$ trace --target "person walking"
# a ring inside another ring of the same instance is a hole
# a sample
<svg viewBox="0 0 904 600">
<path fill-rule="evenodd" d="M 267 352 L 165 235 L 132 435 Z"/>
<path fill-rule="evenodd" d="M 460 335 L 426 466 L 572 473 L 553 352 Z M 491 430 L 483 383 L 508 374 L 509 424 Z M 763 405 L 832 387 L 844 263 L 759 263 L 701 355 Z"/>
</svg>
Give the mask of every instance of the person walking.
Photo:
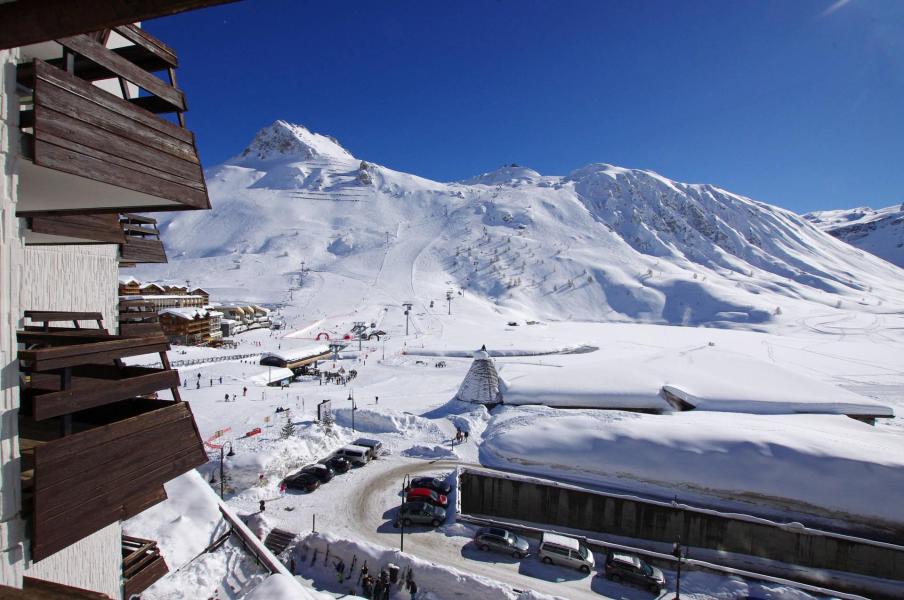
<svg viewBox="0 0 904 600">
<path fill-rule="evenodd" d="M 247 396 L 247 387 L 243 386 L 243 397 Z"/>
<path fill-rule="evenodd" d="M 470 431 L 466 430 L 464 432 L 464 439 L 467 443 L 469 436 L 469 432 Z"/>
<path fill-rule="evenodd" d="M 229 395 L 227 392 L 225 395 L 224 401 L 227 402 L 229 401 Z"/>
<path fill-rule="evenodd" d="M 200 389 L 200 380 L 199 378 L 196 384 L 196 389 Z"/>
<path fill-rule="evenodd" d="M 418 587 L 414 579 L 408 579 L 408 592 L 409 590 L 411 600 L 416 600 L 418 591 Z"/>
<path fill-rule="evenodd" d="M 261 513 L 265 511 L 265 500 L 261 499 L 259 503 L 259 504 L 260 511 Z"/>
<path fill-rule="evenodd" d="M 336 563 L 335 568 L 337 577 L 337 581 L 341 584 L 344 580 L 345 569 L 345 565 L 344 561 L 340 558 L 338 562 Z"/>
<path fill-rule="evenodd" d="M 369 600 L 372 600 L 374 591 L 374 583 L 373 578 L 369 575 L 363 576 L 362 585 L 362 593 L 363 597 Z"/>
<path fill-rule="evenodd" d="M 223 380 L 222 376 L 221 375 L 219 378 L 219 384 L 221 384 L 222 386 Z"/>
</svg>

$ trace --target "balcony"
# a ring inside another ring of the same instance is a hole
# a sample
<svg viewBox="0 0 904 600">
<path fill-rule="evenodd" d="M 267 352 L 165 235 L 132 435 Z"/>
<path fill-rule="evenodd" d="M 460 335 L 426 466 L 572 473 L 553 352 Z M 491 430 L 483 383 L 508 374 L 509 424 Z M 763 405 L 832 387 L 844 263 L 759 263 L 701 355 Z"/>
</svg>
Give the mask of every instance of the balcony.
<svg viewBox="0 0 904 600">
<path fill-rule="evenodd" d="M 123 597 L 129 598 L 142 592 L 153 583 L 168 573 L 168 568 L 154 541 L 126 536 L 122 536 L 123 568 Z"/>
<path fill-rule="evenodd" d="M 17 333 L 18 342 L 26 347 L 19 351 L 20 370 L 25 376 L 19 422 L 24 514 L 30 523 L 32 560 L 40 560 L 117 521 L 131 517 L 166 497 L 162 484 L 208 460 L 189 406 L 180 401 L 178 372 L 169 368 L 167 339 L 160 335 L 130 338 L 107 334 L 97 313 L 66 313 L 30 312 L 25 315 L 38 324 Z M 161 358 L 163 369 L 126 366 L 121 359 L 157 352 Z M 158 399 L 157 392 L 169 389 L 174 400 Z M 73 327 L 50 326 L 59 321 L 72 321 Z M 84 328 L 81 323 L 94 320 L 97 328 Z"/>
<path fill-rule="evenodd" d="M 17 216 L 31 217 L 71 213 L 113 213 L 135 211 L 206 209 L 210 206 L 193 134 L 184 128 L 185 97 L 175 84 L 176 55 L 169 48 L 135 26 L 122 26 L 112 30 L 125 45 L 116 49 L 107 48 L 103 35 L 78 35 L 22 49 L 23 56 L 33 59 L 18 66 L 17 78 L 22 88 L 20 124 L 23 131 L 22 154 L 25 159 L 20 170 L 20 196 Z M 168 74 L 168 82 L 152 74 L 162 69 Z M 174 114 L 177 124 L 158 115 Z"/>
<path fill-rule="evenodd" d="M 132 266 L 139 263 L 167 263 L 167 258 L 164 246 L 160 239 L 155 219 L 133 214 L 122 214 L 119 221 L 122 228 L 124 239 L 120 254 L 120 266 Z"/>
</svg>

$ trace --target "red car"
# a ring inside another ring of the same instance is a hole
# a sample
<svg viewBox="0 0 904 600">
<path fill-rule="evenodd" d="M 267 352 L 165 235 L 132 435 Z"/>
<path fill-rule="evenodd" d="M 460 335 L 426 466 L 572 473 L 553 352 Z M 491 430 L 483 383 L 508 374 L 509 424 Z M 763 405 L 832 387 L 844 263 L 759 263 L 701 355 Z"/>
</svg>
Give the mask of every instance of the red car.
<svg viewBox="0 0 904 600">
<path fill-rule="evenodd" d="M 444 508 L 448 506 L 448 500 L 447 496 L 438 493 L 432 490 L 425 488 L 414 488 L 409 490 L 406 497 L 406 501 L 411 502 L 415 502 L 420 501 L 427 502 L 435 506 L 439 506 Z"/>
</svg>

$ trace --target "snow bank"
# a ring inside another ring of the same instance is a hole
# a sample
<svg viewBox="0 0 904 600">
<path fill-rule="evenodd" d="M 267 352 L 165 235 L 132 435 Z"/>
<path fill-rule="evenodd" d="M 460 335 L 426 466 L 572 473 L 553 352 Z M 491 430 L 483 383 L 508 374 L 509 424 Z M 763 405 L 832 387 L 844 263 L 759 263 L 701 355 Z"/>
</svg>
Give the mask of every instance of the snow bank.
<svg viewBox="0 0 904 600">
<path fill-rule="evenodd" d="M 381 410 L 358 408 L 355 412 L 355 429 L 360 433 L 396 433 L 419 432 L 432 432 L 437 430 L 437 426 L 428 420 L 414 414 L 386 409 Z M 352 417 L 350 408 L 333 409 L 333 415 L 337 423 L 345 427 L 352 428 Z"/>
<path fill-rule="evenodd" d="M 492 600 L 550 600 L 554 597 L 533 592 L 518 592 L 508 585 L 450 567 L 438 565 L 395 550 L 364 542 L 343 538 L 326 533 L 317 532 L 305 534 L 290 551 L 291 560 L 295 561 L 297 574 L 314 581 L 318 586 L 327 589 L 353 593 L 359 592 L 358 577 L 366 560 L 369 574 L 378 578 L 381 570 L 391 563 L 399 566 L 402 571 L 410 568 L 414 580 L 419 587 L 418 598 L 449 600 L 453 598 Z M 336 582 L 335 564 L 340 558 L 349 569 L 354 562 L 355 568 L 350 578 L 340 585 Z M 328 551 L 330 559 L 325 565 L 324 559 Z"/>
<path fill-rule="evenodd" d="M 587 483 L 617 482 L 620 487 L 642 484 L 739 500 L 764 501 L 810 513 L 846 513 L 862 518 L 869 517 L 896 523 L 904 522 L 900 507 L 904 497 L 904 441 L 901 437 L 839 415 L 746 415 L 697 411 L 664 415 L 584 410 L 564 411 L 541 407 L 521 407 L 498 410 L 485 432 L 480 461 L 487 466 L 510 467 Z"/>
<path fill-rule="evenodd" d="M 443 446 L 433 446 L 415 445 L 401 452 L 403 456 L 414 458 L 429 459 L 427 460 L 439 459 L 458 458 L 457 454 L 450 448 Z"/>
<path fill-rule="evenodd" d="M 155 540 L 170 570 L 179 568 L 201 552 L 221 534 L 225 531 L 216 494 L 196 470 L 192 470 L 166 483 L 167 500 L 155 505 L 123 523 L 123 530 L 127 535 Z"/>
<path fill-rule="evenodd" d="M 289 576 L 281 574 L 272 574 L 250 593 L 244 596 L 244 600 L 314 600 L 332 598 L 332 595 L 322 594 L 306 589 L 299 584 L 296 580 Z"/>
</svg>

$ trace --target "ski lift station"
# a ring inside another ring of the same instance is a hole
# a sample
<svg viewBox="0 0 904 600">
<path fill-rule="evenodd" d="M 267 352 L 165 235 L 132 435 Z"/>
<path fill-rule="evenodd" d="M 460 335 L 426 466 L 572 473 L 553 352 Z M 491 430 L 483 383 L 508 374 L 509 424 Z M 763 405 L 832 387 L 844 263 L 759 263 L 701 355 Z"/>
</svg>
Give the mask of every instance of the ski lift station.
<svg viewBox="0 0 904 600">
<path fill-rule="evenodd" d="M 302 374 L 308 366 L 313 364 L 316 368 L 317 361 L 329 359 L 331 352 L 330 345 L 324 344 L 276 352 L 268 352 L 263 354 L 260 360 L 260 364 L 266 366 L 283 368 L 291 370 L 295 375 Z"/>
</svg>

